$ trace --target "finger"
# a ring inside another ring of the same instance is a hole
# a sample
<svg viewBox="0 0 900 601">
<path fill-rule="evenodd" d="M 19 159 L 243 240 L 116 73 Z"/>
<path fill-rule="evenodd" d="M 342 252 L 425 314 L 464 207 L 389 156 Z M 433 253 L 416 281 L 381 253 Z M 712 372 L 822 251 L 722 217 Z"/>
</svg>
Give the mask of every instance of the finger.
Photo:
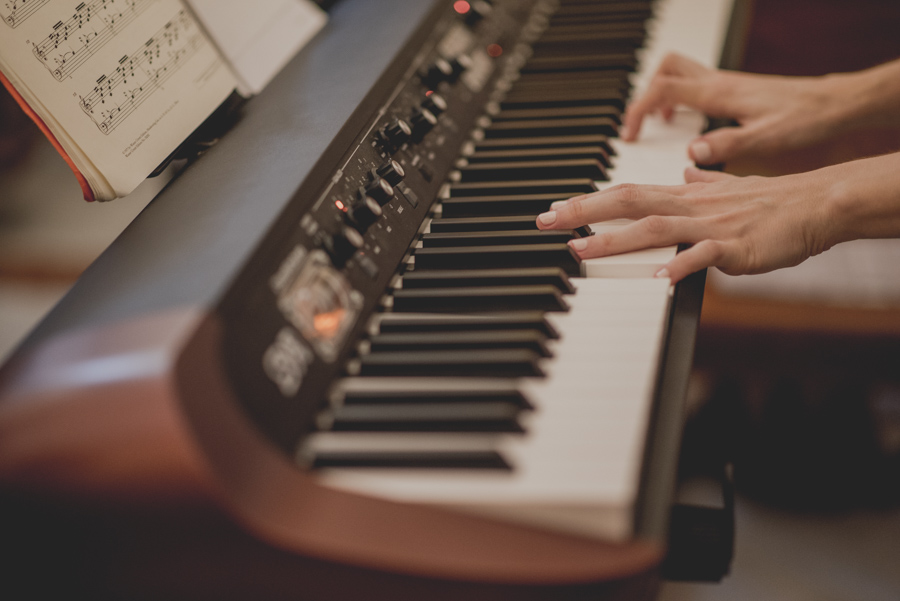
<svg viewBox="0 0 900 601">
<path fill-rule="evenodd" d="M 624 132 L 623 139 L 630 141 L 637 139 L 645 117 L 658 110 L 662 111 L 664 115 L 672 112 L 674 106 L 678 104 L 686 104 L 690 106 L 694 106 L 700 94 L 700 85 L 697 80 L 671 75 L 657 75 L 651 81 L 645 93 L 629 105 L 623 118 Z"/>
<path fill-rule="evenodd" d="M 665 247 L 684 242 L 693 242 L 702 237 L 700 230 L 702 226 L 698 221 L 687 217 L 653 215 L 612 231 L 570 241 L 569 245 L 583 258 L 591 258 L 619 254 L 647 248 Z"/>
<path fill-rule="evenodd" d="M 680 253 L 656 274 L 656 277 L 668 277 L 674 284 L 692 273 L 711 266 L 720 266 L 728 264 L 729 251 L 726 244 L 717 240 L 707 239 Z"/>
<path fill-rule="evenodd" d="M 729 179 L 734 179 L 736 176 L 719 171 L 714 171 L 706 169 L 700 169 L 693 166 L 688 166 L 684 172 L 685 183 L 712 183 Z"/>
<path fill-rule="evenodd" d="M 539 229 L 571 229 L 594 223 L 622 218 L 637 219 L 653 214 L 666 215 L 677 214 L 682 209 L 677 194 L 673 193 L 678 187 L 652 186 L 641 186 L 625 184 L 589 196 L 572 199 L 563 203 L 554 203 L 551 210 L 539 215 L 536 222 Z"/>
<path fill-rule="evenodd" d="M 676 105 L 682 103 L 702 110 L 702 93 L 701 78 L 708 74 L 711 70 L 697 62 L 680 55 L 672 53 L 665 57 L 652 79 L 646 92 L 628 106 L 623 121 L 624 126 L 621 132 L 622 138 L 627 141 L 633 141 L 637 139 L 645 116 L 657 110 L 661 111 L 666 121 L 671 119 Z"/>
<path fill-rule="evenodd" d="M 689 147 L 689 156 L 698 164 L 705 165 L 721 163 L 739 156 L 743 153 L 747 144 L 747 130 L 743 127 L 724 127 L 708 133 L 693 141 Z"/>
</svg>

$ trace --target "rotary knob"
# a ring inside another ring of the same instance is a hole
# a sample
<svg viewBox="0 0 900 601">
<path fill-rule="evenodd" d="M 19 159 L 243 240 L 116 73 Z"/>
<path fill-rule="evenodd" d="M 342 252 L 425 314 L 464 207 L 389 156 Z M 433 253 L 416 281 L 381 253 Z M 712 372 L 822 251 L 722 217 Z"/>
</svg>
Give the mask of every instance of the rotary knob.
<svg viewBox="0 0 900 601">
<path fill-rule="evenodd" d="M 460 55 L 450 61 L 449 60 L 452 70 L 452 74 L 448 81 L 455 82 L 460 77 L 463 72 L 471 68 L 473 64 L 472 59 L 467 55 Z"/>
<path fill-rule="evenodd" d="M 493 8 L 491 4 L 483 0 L 475 0 L 470 3 L 470 9 L 465 14 L 465 21 L 468 26 L 473 27 L 486 17 L 492 12 Z"/>
<path fill-rule="evenodd" d="M 447 110 L 448 106 L 446 101 L 443 97 L 436 93 L 428 95 L 422 103 L 422 108 L 428 110 L 436 116 L 438 116 Z"/>
<path fill-rule="evenodd" d="M 405 121 L 401 119 L 393 119 L 395 120 L 381 130 L 381 134 L 384 139 L 390 146 L 395 148 L 400 146 L 410 139 L 412 132 L 411 126 Z"/>
<path fill-rule="evenodd" d="M 347 216 L 350 221 L 354 224 L 357 230 L 363 232 L 376 222 L 383 214 L 382 209 L 378 202 L 371 197 L 366 195 L 353 204 L 348 211 Z"/>
<path fill-rule="evenodd" d="M 426 109 L 417 109 L 413 114 L 411 119 L 413 130 L 413 139 L 417 141 L 422 139 L 437 123 L 437 117 L 430 111 Z"/>
<path fill-rule="evenodd" d="M 394 186 L 401 182 L 405 176 L 405 170 L 396 160 L 390 159 L 375 170 L 375 175 L 382 178 L 391 185 Z"/>
<path fill-rule="evenodd" d="M 334 265 L 339 268 L 343 267 L 350 258 L 359 250 L 364 246 L 364 240 L 361 234 L 355 229 L 344 226 L 340 231 L 327 240 L 325 244 L 326 250 L 330 256 Z"/>
<path fill-rule="evenodd" d="M 432 88 L 444 81 L 448 81 L 453 78 L 454 74 L 453 66 L 446 59 L 438 58 L 427 70 L 422 77 L 423 81 L 428 87 Z"/>
<path fill-rule="evenodd" d="M 394 191 L 392 186 L 384 179 L 380 177 L 376 177 L 364 188 L 364 194 L 372 198 L 381 206 L 387 204 L 394 196 Z"/>
</svg>

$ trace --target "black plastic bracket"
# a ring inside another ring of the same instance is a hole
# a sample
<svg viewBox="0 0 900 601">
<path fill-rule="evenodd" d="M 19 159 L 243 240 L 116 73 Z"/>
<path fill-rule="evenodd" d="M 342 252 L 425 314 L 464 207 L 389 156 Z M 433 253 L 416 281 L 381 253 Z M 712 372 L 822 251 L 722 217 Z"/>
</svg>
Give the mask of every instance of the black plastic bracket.
<svg viewBox="0 0 900 601">
<path fill-rule="evenodd" d="M 662 564 L 662 576 L 668 580 L 687 581 L 718 582 L 729 573 L 734 551 L 735 525 L 735 513 L 733 469 L 730 463 L 723 466 L 721 477 L 723 504 L 721 508 L 674 504 L 671 511 L 668 555 Z"/>
</svg>

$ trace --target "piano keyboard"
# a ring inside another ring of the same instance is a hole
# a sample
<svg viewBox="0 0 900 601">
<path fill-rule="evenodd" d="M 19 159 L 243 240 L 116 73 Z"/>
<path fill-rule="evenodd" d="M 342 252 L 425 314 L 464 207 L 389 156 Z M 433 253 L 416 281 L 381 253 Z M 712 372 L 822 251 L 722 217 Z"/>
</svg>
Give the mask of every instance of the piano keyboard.
<svg viewBox="0 0 900 601">
<path fill-rule="evenodd" d="M 632 537 L 641 463 L 670 295 L 668 282 L 651 277 L 676 251 L 670 248 L 583 262 L 567 247 L 568 240 L 593 234 L 589 227 L 574 231 L 537 231 L 534 219 L 554 201 L 599 189 L 617 172 L 618 152 L 629 152 L 614 141 L 634 75 L 636 50 L 642 46 L 652 2 L 580 2 L 562 0 L 554 12 L 550 2 L 533 16 L 533 52 L 518 72 L 497 84 L 500 90 L 463 152 L 411 256 L 349 370 L 352 376 L 337 383 L 317 421 L 318 432 L 309 436 L 298 451 L 298 461 L 318 469 L 325 485 L 405 502 L 426 503 L 613 541 Z M 685 142 L 660 178 L 678 184 Z M 622 226 L 614 223 L 593 226 L 599 230 Z"/>
<path fill-rule="evenodd" d="M 701 292 L 652 277 L 677 249 L 666 248 L 582 261 L 566 242 L 623 225 L 613 221 L 567 231 L 538 231 L 534 219 L 553 202 L 620 182 L 680 184 L 687 143 L 704 125 L 700 115 L 679 111 L 671 125 L 650 119 L 638 144 L 621 145 L 615 136 L 627 101 L 668 49 L 714 65 L 728 16 L 729 0 L 508 0 L 422 3 L 415 0 L 342 0 L 328 27 L 268 90 L 248 103 L 246 116 L 225 138 L 167 187 L 90 270 L 0 372 L 0 485 L 88 499 L 166 499 L 202 491 L 256 537 L 326 579 L 329 566 L 342 566 L 366 583 L 401 592 L 392 598 L 419 598 L 435 583 L 477 587 L 489 599 L 497 586 L 514 596 L 535 585 L 550 599 L 656 570 L 663 556 L 674 466 L 681 398 L 688 371 L 698 305 L 681 302 Z M 356 42 L 384 47 L 391 59 L 362 52 Z M 384 14 L 388 3 L 409 20 Z"/>
</svg>

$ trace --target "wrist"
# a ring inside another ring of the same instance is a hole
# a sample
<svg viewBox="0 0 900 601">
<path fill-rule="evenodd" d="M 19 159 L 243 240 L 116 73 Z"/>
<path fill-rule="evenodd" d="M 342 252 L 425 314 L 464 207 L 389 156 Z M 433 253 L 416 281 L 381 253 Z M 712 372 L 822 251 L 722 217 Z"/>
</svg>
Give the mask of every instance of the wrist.
<svg viewBox="0 0 900 601">
<path fill-rule="evenodd" d="M 830 246 L 837 243 L 862 238 L 883 238 L 900 237 L 900 152 L 854 161 L 826 168 L 827 174 L 823 179 L 826 189 L 822 191 L 823 205 L 823 217 L 829 225 L 827 229 Z"/>
<path fill-rule="evenodd" d="M 845 91 L 837 117 L 846 129 L 865 129 L 879 127 L 893 127 L 900 126 L 900 61 L 894 61 L 855 73 L 830 75 L 825 78 Z"/>
</svg>

